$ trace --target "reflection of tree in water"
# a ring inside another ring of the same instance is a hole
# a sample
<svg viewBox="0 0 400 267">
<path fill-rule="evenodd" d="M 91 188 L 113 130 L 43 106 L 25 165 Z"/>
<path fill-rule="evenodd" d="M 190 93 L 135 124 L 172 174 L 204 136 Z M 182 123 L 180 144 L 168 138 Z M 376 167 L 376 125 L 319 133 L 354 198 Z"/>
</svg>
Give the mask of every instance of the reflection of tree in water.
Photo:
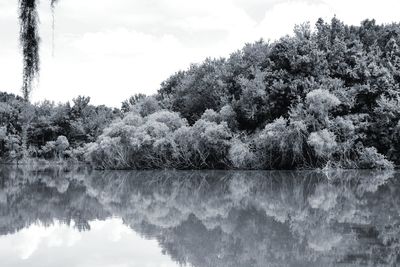
<svg viewBox="0 0 400 267">
<path fill-rule="evenodd" d="M 109 214 L 100 205 L 97 200 L 87 195 L 85 186 L 75 177 L 66 175 L 59 172 L 49 172 L 33 174 L 19 169 L 9 173 L 3 170 L 0 177 L 0 234 L 14 233 L 34 223 L 39 222 L 44 225 L 52 225 L 56 219 L 69 225 L 73 222 L 76 227 L 81 230 L 89 229 L 88 221 L 96 219 L 105 219 Z M 56 179 L 52 178 L 55 175 L 59 175 Z"/>
<path fill-rule="evenodd" d="M 348 171 L 328 173 L 306 172 L 228 172 L 220 171 L 198 172 L 163 172 L 157 171 L 135 172 L 114 172 L 80 171 L 64 172 L 51 170 L 33 173 L 26 170 L 3 170 L 2 177 L 13 177 L 0 179 L 0 234 L 12 233 L 38 221 L 47 225 L 57 220 L 68 223 L 74 222 L 82 230 L 89 229 L 88 221 L 115 216 L 121 217 L 124 223 L 145 237 L 157 239 L 164 252 L 180 263 L 188 263 L 194 266 L 334 266 L 340 263 L 347 265 L 395 265 L 399 263 L 400 230 L 399 225 L 400 183 L 395 179 L 389 179 L 395 174 L 384 172 L 374 172 Z"/>
</svg>

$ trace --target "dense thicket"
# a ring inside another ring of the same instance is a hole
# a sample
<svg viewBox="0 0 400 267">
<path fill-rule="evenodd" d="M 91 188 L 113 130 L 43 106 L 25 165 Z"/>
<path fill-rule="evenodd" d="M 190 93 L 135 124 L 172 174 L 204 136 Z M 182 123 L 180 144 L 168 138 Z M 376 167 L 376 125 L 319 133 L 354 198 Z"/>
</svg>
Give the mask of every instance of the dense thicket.
<svg viewBox="0 0 400 267">
<path fill-rule="evenodd" d="M 17 162 L 23 158 L 23 149 L 22 144 L 24 124 L 27 129 L 27 136 L 28 156 L 36 158 L 52 159 L 57 158 L 61 159 L 72 158 L 81 159 L 84 152 L 84 145 L 90 142 L 94 142 L 106 126 L 113 120 L 120 115 L 119 110 L 113 109 L 103 106 L 94 106 L 89 104 L 90 98 L 80 96 L 74 99 L 72 105 L 69 103 L 56 105 L 52 102 L 46 101 L 36 104 L 30 104 L 20 97 L 10 94 L 0 92 L 0 161 L 5 162 Z M 27 120 L 25 119 L 27 113 L 31 119 Z"/>
<path fill-rule="evenodd" d="M 95 143 L 89 147 L 89 156 L 96 166 L 107 168 L 145 168 L 164 167 L 187 168 L 261 168 L 266 169 L 332 166 L 350 168 L 387 167 L 391 165 L 385 158 L 399 164 L 399 116 L 400 48 L 400 24 L 377 25 L 374 20 L 366 20 L 359 26 L 347 26 L 334 17 L 329 24 L 319 19 L 314 30 L 307 24 L 294 27 L 294 36 L 286 36 L 273 43 L 261 41 L 247 45 L 226 59 L 208 59 L 201 64 L 192 65 L 188 70 L 176 73 L 163 83 L 156 96 L 138 99 L 123 119 L 112 124 Z"/>
<path fill-rule="evenodd" d="M 191 65 L 189 69 L 178 72 L 162 83 L 158 93 L 153 96 L 136 95 L 123 103 L 122 116 L 109 125 L 96 141 L 86 146 L 86 159 L 99 168 L 180 168 L 184 169 L 195 168 L 289 169 L 327 166 L 349 168 L 385 168 L 400 164 L 400 111 L 398 107 L 400 103 L 400 24 L 377 25 L 374 20 L 366 20 L 359 26 L 347 26 L 335 17 L 329 23 L 319 19 L 313 29 L 307 24 L 296 26 L 293 36 L 286 36 L 273 43 L 261 41 L 249 44 L 226 59 L 207 59 L 203 63 Z"/>
</svg>

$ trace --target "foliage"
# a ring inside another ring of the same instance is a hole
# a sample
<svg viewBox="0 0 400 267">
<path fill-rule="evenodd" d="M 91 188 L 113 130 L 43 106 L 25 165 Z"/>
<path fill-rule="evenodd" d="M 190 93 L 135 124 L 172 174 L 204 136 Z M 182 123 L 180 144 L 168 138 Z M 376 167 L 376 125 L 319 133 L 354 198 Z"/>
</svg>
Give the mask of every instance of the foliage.
<svg viewBox="0 0 400 267">
<path fill-rule="evenodd" d="M 62 135 L 68 139 L 71 151 L 78 149 L 81 158 L 85 146 L 87 161 L 100 168 L 214 168 L 281 169 L 337 167 L 344 168 L 389 168 L 400 164 L 400 113 L 398 109 L 400 102 L 400 24 L 377 25 L 374 20 L 363 21 L 360 26 L 348 26 L 335 17 L 329 22 L 319 19 L 313 28 L 307 23 L 295 27 L 293 35 L 284 37 L 272 43 L 261 40 L 243 47 L 226 58 L 207 59 L 202 63 L 192 65 L 186 70 L 177 72 L 162 83 L 156 95 L 136 95 L 123 102 L 121 111 L 114 111 L 103 106 L 95 107 L 88 105 L 90 98 L 75 98 L 72 108 L 68 103 L 56 106 L 48 101 L 34 106 L 35 116 L 28 129 L 28 145 L 38 149 Z M 1 127 L 5 127 L 8 136 L 16 135 L 18 139 L 1 139 L 2 157 L 10 152 L 5 148 L 7 142 L 24 145 L 20 127 L 24 121 L 23 102 L 14 97 L 0 102 Z"/>
<path fill-rule="evenodd" d="M 28 122 L 24 118 L 24 111 L 28 109 L 32 118 L 27 125 L 27 146 L 30 156 L 49 159 L 53 158 L 72 157 L 76 156 L 71 152 L 83 147 L 86 143 L 95 141 L 102 132 L 104 128 L 108 125 L 116 118 L 120 116 L 120 112 L 104 106 L 96 106 L 90 105 L 90 98 L 80 96 L 74 99 L 72 107 L 69 103 L 55 105 L 53 102 L 46 101 L 36 104 L 30 104 L 26 102 L 22 98 L 6 93 L 0 93 L 0 160 L 4 162 L 22 160 L 22 147 L 23 125 Z"/>
<path fill-rule="evenodd" d="M 226 123 L 221 124 L 203 119 L 199 120 L 192 126 L 188 126 L 186 119 L 182 119 L 178 113 L 165 110 L 161 110 L 143 117 L 139 114 L 134 112 L 130 113 L 121 120 L 116 121 L 106 128 L 96 143 L 88 144 L 87 157 L 96 167 L 101 168 L 126 169 L 133 168 L 161 168 L 165 167 L 174 168 L 223 168 L 226 161 L 226 155 L 229 148 L 229 141 L 231 137 L 231 133 Z"/>
<path fill-rule="evenodd" d="M 323 158 L 330 158 L 337 146 L 337 145 L 334 134 L 326 129 L 316 132 L 314 132 L 310 134 L 307 142 L 314 150 L 316 155 Z"/>
</svg>

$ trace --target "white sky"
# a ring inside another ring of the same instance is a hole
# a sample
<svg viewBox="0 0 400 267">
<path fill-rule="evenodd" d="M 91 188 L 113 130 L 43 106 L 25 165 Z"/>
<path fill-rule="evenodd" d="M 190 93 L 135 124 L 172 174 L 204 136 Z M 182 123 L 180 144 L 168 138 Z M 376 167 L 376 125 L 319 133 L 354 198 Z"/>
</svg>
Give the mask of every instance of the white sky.
<svg viewBox="0 0 400 267">
<path fill-rule="evenodd" d="M 358 25 L 363 19 L 374 18 L 380 23 L 400 22 L 400 1 L 395 0 L 208 0 L 60 0 L 56 10 L 55 57 L 52 56 L 50 0 L 41 0 L 40 7 L 41 26 L 40 31 L 42 37 L 41 50 L 42 59 L 40 80 L 32 95 L 33 101 L 46 99 L 65 102 L 80 94 L 90 96 L 93 104 L 105 104 L 118 107 L 122 101 L 135 93 L 151 94 L 156 92 L 161 82 L 180 69 L 186 69 L 190 63 L 200 62 L 207 57 L 227 56 L 248 42 L 252 42 L 261 38 L 272 40 L 291 33 L 294 25 L 309 20 L 313 26 L 318 17 L 329 20 L 335 15 L 346 23 Z M 17 0 L 0 0 L 0 91 L 19 93 L 21 82 L 21 55 L 19 50 L 18 39 Z"/>
</svg>

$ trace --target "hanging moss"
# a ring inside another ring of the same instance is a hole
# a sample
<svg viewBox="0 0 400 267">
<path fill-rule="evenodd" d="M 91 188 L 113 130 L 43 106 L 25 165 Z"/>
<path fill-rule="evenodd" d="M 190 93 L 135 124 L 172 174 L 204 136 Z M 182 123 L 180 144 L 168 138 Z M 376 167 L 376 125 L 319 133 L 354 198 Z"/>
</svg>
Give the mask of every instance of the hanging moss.
<svg viewBox="0 0 400 267">
<path fill-rule="evenodd" d="M 20 32 L 20 42 L 22 50 L 23 56 L 23 79 L 22 90 L 23 96 L 25 100 L 29 100 L 29 95 L 32 88 L 32 84 L 34 80 L 38 75 L 39 71 L 39 48 L 40 38 L 38 32 L 38 26 L 39 22 L 37 8 L 37 0 L 19 0 L 19 10 Z"/>
<path fill-rule="evenodd" d="M 55 6 L 58 1 L 59 0 L 51 0 L 51 7 L 54 8 L 55 8 Z"/>
<path fill-rule="evenodd" d="M 22 91 L 24 99 L 27 101 L 29 100 L 29 96 L 32 89 L 33 81 L 38 77 L 40 68 L 39 46 L 40 42 L 40 38 L 38 30 L 39 22 L 37 7 L 38 1 L 36 0 L 19 0 L 19 11 L 20 33 L 20 43 L 23 55 L 23 76 Z M 53 11 L 58 0 L 52 0 L 50 3 Z"/>
</svg>

